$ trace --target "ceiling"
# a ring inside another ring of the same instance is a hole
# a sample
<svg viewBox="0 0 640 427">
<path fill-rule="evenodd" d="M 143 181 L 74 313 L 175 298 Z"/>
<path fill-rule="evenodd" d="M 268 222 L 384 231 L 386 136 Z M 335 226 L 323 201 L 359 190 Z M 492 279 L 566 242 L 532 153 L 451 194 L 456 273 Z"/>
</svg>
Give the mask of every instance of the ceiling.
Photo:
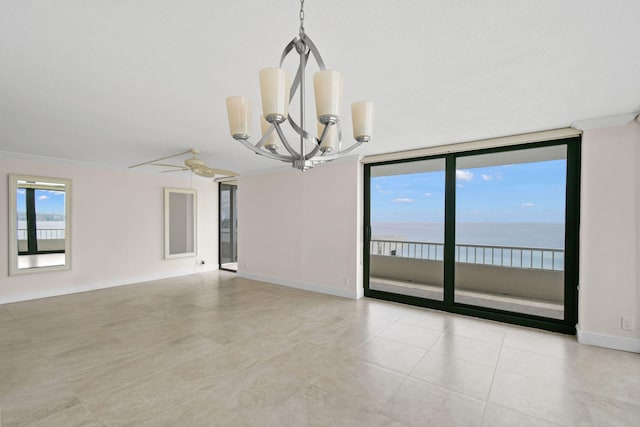
<svg viewBox="0 0 640 427">
<path fill-rule="evenodd" d="M 283 47 L 298 33 L 298 0 L 237 0 L 224 2 L 211 0 L 59 1 L 3 1 L 0 17 L 0 152 L 39 156 L 120 168 L 197 147 L 211 166 L 244 172 L 284 165 L 255 155 L 229 137 L 224 98 L 242 94 L 253 100 L 255 113 L 260 110 L 258 70 L 277 65 Z M 315 41 L 328 68 L 340 70 L 345 76 L 345 112 L 352 101 L 371 98 L 376 104 L 375 134 L 371 142 L 359 151 L 363 154 L 375 154 L 570 126 L 574 121 L 640 111 L 640 56 L 638 52 L 640 4 L 637 0 L 550 0 L 428 1 L 306 0 L 305 5 L 305 31 Z M 351 134 L 350 119 L 346 117 L 344 132 L 348 140 Z M 255 117 L 254 135 L 260 131 Z"/>
</svg>

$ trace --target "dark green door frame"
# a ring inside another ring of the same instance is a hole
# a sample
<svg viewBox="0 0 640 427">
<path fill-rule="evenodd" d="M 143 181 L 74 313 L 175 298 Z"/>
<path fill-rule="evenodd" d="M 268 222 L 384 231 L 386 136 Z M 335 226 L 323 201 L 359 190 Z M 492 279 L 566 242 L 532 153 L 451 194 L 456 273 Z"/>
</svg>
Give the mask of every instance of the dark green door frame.
<svg viewBox="0 0 640 427">
<path fill-rule="evenodd" d="M 231 261 L 226 262 L 233 262 L 237 261 L 237 244 L 235 236 L 236 228 L 236 197 L 237 185 L 219 183 L 218 196 L 218 204 L 219 208 L 218 219 L 218 250 L 219 268 L 223 270 L 236 272 L 238 270 L 222 267 L 223 263 L 222 232 L 222 212 L 221 208 L 222 204 L 222 191 L 229 191 L 229 248 Z"/>
<path fill-rule="evenodd" d="M 580 170 L 581 136 L 565 139 L 476 150 L 440 155 L 367 164 L 364 168 L 364 292 L 365 296 L 493 320 L 571 334 L 576 334 L 578 293 L 578 277 Z M 494 153 L 550 146 L 566 145 L 567 149 L 565 217 L 564 315 L 564 319 L 554 319 L 533 315 L 476 306 L 455 302 L 455 259 L 456 181 L 456 159 L 463 156 Z M 444 158 L 446 162 L 445 187 L 445 226 L 444 249 L 444 300 L 440 301 L 370 289 L 369 284 L 371 236 L 371 167 L 389 164 L 406 163 L 437 158 Z"/>
</svg>

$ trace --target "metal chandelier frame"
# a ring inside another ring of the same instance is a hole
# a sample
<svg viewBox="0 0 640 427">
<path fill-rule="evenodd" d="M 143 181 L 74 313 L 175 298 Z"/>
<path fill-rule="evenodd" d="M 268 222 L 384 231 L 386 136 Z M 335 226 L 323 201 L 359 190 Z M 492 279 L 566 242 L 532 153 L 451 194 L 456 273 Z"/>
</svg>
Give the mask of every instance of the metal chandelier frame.
<svg viewBox="0 0 640 427">
<path fill-rule="evenodd" d="M 306 33 L 304 29 L 304 0 L 301 0 L 299 35 L 294 38 L 285 46 L 280 59 L 280 69 L 289 54 L 295 49 L 299 56 L 299 65 L 290 90 L 289 99 L 290 105 L 299 88 L 300 110 L 300 124 L 296 123 L 292 118 L 290 113 L 286 118 L 280 115 L 269 115 L 264 119 L 271 124 L 259 141 L 254 144 L 249 141 L 249 135 L 236 134 L 232 137 L 257 154 L 269 158 L 291 163 L 293 167 L 303 171 L 313 168 L 317 164 L 336 159 L 350 153 L 366 142 L 370 140 L 369 136 L 358 137 L 352 145 L 344 149 L 342 147 L 342 132 L 340 118 L 332 115 L 322 116 L 318 119 L 324 126 L 318 139 L 305 130 L 306 99 L 305 92 L 306 87 L 305 78 L 305 70 L 310 56 L 312 55 L 317 65 L 321 71 L 326 70 L 324 62 L 316 45 Z M 328 133 L 330 126 L 337 126 L 337 147 L 335 153 L 328 154 L 332 149 L 322 150 L 321 145 Z M 294 148 L 285 135 L 281 125 L 287 120 L 291 128 L 300 136 L 299 151 Z M 288 153 L 282 154 L 278 153 L 277 148 L 268 148 L 263 146 L 274 130 Z M 314 144 L 312 149 L 306 150 L 307 141 Z"/>
</svg>

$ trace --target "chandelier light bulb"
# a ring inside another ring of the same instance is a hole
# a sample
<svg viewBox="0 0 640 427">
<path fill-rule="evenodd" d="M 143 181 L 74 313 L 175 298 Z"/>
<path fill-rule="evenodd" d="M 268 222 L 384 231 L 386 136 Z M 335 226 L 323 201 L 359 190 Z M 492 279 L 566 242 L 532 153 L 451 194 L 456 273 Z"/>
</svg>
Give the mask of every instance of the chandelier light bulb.
<svg viewBox="0 0 640 427">
<path fill-rule="evenodd" d="M 321 142 L 320 149 L 321 152 L 331 152 L 335 150 L 337 146 L 338 142 L 338 134 L 336 125 L 327 124 L 327 129 L 324 137 Z M 318 138 L 321 138 L 323 131 L 326 125 L 318 122 L 317 126 L 318 132 Z"/>
<path fill-rule="evenodd" d="M 370 140 L 372 135 L 375 108 L 372 101 L 360 101 L 352 104 L 352 114 L 353 136 L 356 141 L 366 142 Z"/>
<path fill-rule="evenodd" d="M 340 108 L 342 103 L 344 84 L 344 78 L 342 74 L 333 70 L 323 70 L 315 73 L 313 77 L 316 107 L 318 119 L 321 123 L 336 122 L 340 115 Z"/>
<path fill-rule="evenodd" d="M 289 95 L 291 84 L 291 78 L 288 72 L 280 68 L 265 68 L 259 72 L 259 76 L 262 100 L 263 114 L 266 120 L 271 123 L 275 121 L 281 123 L 285 121 L 288 116 Z"/>
<path fill-rule="evenodd" d="M 239 96 L 233 96 L 226 99 L 228 118 L 230 128 L 230 132 L 233 138 L 240 139 L 248 139 L 251 135 L 252 107 L 251 101 L 247 98 Z"/>
<path fill-rule="evenodd" d="M 267 138 L 263 146 L 270 150 L 275 150 L 280 147 L 277 142 L 277 133 L 274 129 Z M 271 125 L 270 123 L 266 121 L 266 120 L 263 114 L 260 118 L 261 127 L 263 138 L 267 133 Z"/>
</svg>

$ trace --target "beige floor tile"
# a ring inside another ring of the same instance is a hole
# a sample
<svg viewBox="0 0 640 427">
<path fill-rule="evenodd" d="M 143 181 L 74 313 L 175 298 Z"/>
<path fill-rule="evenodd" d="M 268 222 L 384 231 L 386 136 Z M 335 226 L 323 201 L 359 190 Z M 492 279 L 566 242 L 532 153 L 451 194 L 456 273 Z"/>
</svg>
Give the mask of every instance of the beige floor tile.
<svg viewBox="0 0 640 427">
<path fill-rule="evenodd" d="M 387 328 L 379 334 L 380 337 L 385 338 L 424 349 L 428 350 L 440 339 L 441 333 L 411 325 L 400 323 L 396 323 Z"/>
<path fill-rule="evenodd" d="M 177 323 L 180 327 L 193 333 L 198 333 L 202 331 L 208 331 L 210 328 L 223 323 L 228 322 L 233 320 L 226 314 L 213 310 L 207 310 L 205 311 L 197 311 L 193 313 L 187 314 L 180 320 Z"/>
<path fill-rule="evenodd" d="M 277 355 L 288 351 L 298 343 L 302 341 L 300 340 L 278 332 L 270 332 L 272 333 L 255 334 L 230 343 L 225 347 L 231 351 L 241 351 L 254 358 L 265 361 L 272 358 Z"/>
<path fill-rule="evenodd" d="M 374 364 L 351 358 L 344 360 L 313 383 L 327 392 L 335 392 L 350 399 L 358 400 L 364 404 L 382 406 L 400 385 L 406 376 Z"/>
<path fill-rule="evenodd" d="M 493 368 L 497 364 L 500 354 L 501 346 L 457 335 L 443 334 L 433 346 L 431 351 L 449 355 L 461 359 L 485 365 Z"/>
<path fill-rule="evenodd" d="M 405 425 L 380 413 L 377 407 L 364 404 L 358 400 L 346 398 L 324 390 L 314 385 L 309 385 L 270 413 L 265 414 L 264 425 L 279 426 L 303 426 L 307 425 L 320 426 L 336 426 L 353 427 L 358 426 L 377 427 L 401 427 Z"/>
<path fill-rule="evenodd" d="M 381 410 L 383 414 L 412 426 L 479 426 L 485 404 L 483 401 L 464 395 L 412 378 L 408 377 L 391 397 Z"/>
<path fill-rule="evenodd" d="M 348 356 L 344 353 L 340 352 L 324 347 L 304 342 L 298 342 L 298 343 L 268 360 L 269 363 L 279 368 L 283 369 L 303 380 L 311 382 L 324 374 L 336 365 Z"/>
<path fill-rule="evenodd" d="M 32 354 L 28 357 L 13 359 L 4 358 L 0 364 L 0 409 L 2 409 L 2 402 L 18 395 L 23 395 L 37 389 L 43 384 L 59 381 L 61 376 L 58 373 L 45 358 Z"/>
<path fill-rule="evenodd" d="M 79 400 L 67 384 L 59 380 L 54 380 L 48 382 L 40 383 L 36 386 L 23 389 L 20 393 L 13 394 L 1 402 L 2 414 L 2 427 L 8 427 L 29 424 L 79 404 Z"/>
<path fill-rule="evenodd" d="M 137 331 L 130 332 L 125 334 L 118 334 L 118 340 L 125 346 L 139 352 L 143 351 L 150 348 L 191 335 L 192 333 L 177 323 L 167 323 Z"/>
<path fill-rule="evenodd" d="M 141 316 L 128 318 L 103 325 L 104 330 L 116 336 L 141 331 L 155 327 L 159 327 L 174 323 L 174 319 L 171 319 L 164 316 L 152 315 L 139 315 Z"/>
<path fill-rule="evenodd" d="M 134 383 L 139 382 L 162 372 L 173 366 L 175 362 L 161 355 L 147 355 L 135 353 L 129 356 L 110 361 L 104 364 L 88 369 L 77 371 L 66 377 L 65 380 L 82 400 L 86 402 L 98 402 L 121 389 Z"/>
<path fill-rule="evenodd" d="M 29 423 L 24 427 L 101 427 L 101 425 L 98 421 L 86 408 L 83 404 L 78 404 L 61 410 L 31 423 Z"/>
<path fill-rule="evenodd" d="M 406 315 L 407 307 L 395 303 L 371 299 L 373 300 L 366 300 L 363 304 L 359 304 L 357 308 L 360 311 L 365 312 L 370 316 L 383 318 L 388 320 L 397 321 Z"/>
<path fill-rule="evenodd" d="M 513 327 L 506 330 L 503 346 L 518 349 L 555 357 L 571 359 L 579 352 L 580 345 L 577 343 L 575 337 L 561 334 L 556 334 L 549 332 L 536 330 L 528 328 L 519 328 Z"/>
<path fill-rule="evenodd" d="M 449 325 L 452 316 L 442 312 L 424 309 L 425 310 L 411 310 L 404 316 L 399 319 L 399 322 L 439 332 L 445 331 Z"/>
<path fill-rule="evenodd" d="M 254 423 L 259 421 L 268 413 L 272 411 L 308 384 L 302 380 L 282 369 L 277 368 L 268 363 L 261 363 L 252 366 L 236 375 L 221 377 L 213 386 L 203 389 L 214 401 L 222 405 L 228 410 L 233 411 L 242 418 Z"/>
<path fill-rule="evenodd" d="M 41 337 L 34 341 L 34 345 L 44 354 L 48 356 L 54 356 L 61 353 L 70 352 L 76 349 L 92 345 L 97 346 L 101 344 L 107 344 L 113 341 L 115 337 L 102 329 L 94 327 L 86 328 L 73 328 L 61 330 L 47 337 Z"/>
<path fill-rule="evenodd" d="M 167 410 L 140 424 L 141 427 L 173 427 L 177 426 L 200 427 L 249 427 L 250 424 L 231 411 L 228 410 L 207 396 L 197 396 Z"/>
<path fill-rule="evenodd" d="M 426 353 L 427 351 L 422 348 L 417 347 L 380 337 L 375 337 L 365 344 L 352 352 L 352 356 L 354 357 L 406 375 L 410 373 Z"/>
<path fill-rule="evenodd" d="M 4 307 L 0 307 L 0 324 L 2 324 L 2 322 L 7 322 L 12 321 L 14 320 L 9 311 Z"/>
<path fill-rule="evenodd" d="M 356 327 L 350 328 L 336 324 L 321 327 L 310 333 L 304 335 L 303 339 L 307 342 L 328 348 L 338 352 L 351 353 L 376 335 L 367 330 L 367 328 Z M 300 334 L 292 335 L 300 339 Z"/>
<path fill-rule="evenodd" d="M 472 338 L 477 340 L 499 345 L 501 345 L 505 337 L 506 327 L 498 323 L 480 319 L 467 318 L 462 316 L 454 316 L 450 321 L 445 333 Z"/>
<path fill-rule="evenodd" d="M 88 369 L 123 357 L 135 353 L 132 349 L 126 347 L 119 341 L 114 339 L 79 346 L 67 351 L 48 356 L 50 362 L 62 375 L 67 375 L 84 369 Z"/>
<path fill-rule="evenodd" d="M 219 382 L 220 378 L 237 375 L 258 363 L 258 360 L 239 350 L 232 350 L 226 349 L 223 351 L 215 351 L 205 354 L 176 366 L 171 369 L 171 372 L 187 382 L 201 388 L 211 387 L 215 385 Z"/>
<path fill-rule="evenodd" d="M 486 427 L 555 427 L 559 425 L 550 422 L 508 409 L 491 403 L 487 403 L 484 413 L 481 426 Z"/>
<path fill-rule="evenodd" d="M 10 347 L 22 345 L 31 344 L 31 341 L 25 333 L 19 326 L 16 322 L 13 321 L 9 322 L 4 322 L 4 326 L 0 325 L 0 347 L 3 350 L 0 350 L 0 355 L 6 351 L 8 354 Z"/>
<path fill-rule="evenodd" d="M 577 426 L 606 425 L 631 426 L 637 425 L 637 421 L 640 417 L 640 406 L 588 393 L 574 391 L 543 381 L 534 379 L 511 373 L 497 372 L 493 384 L 489 400 L 499 405 L 528 415 L 546 420 L 560 425 Z"/>
<path fill-rule="evenodd" d="M 140 382 L 134 383 L 121 389 L 116 393 L 109 394 L 99 401 L 91 401 L 85 402 L 90 411 L 94 413 L 103 424 L 111 426 L 137 426 L 163 412 L 176 407 L 182 403 L 197 396 L 198 392 L 179 378 L 166 372 L 154 376 Z"/>
<path fill-rule="evenodd" d="M 176 339 L 159 345 L 155 347 L 150 347 L 141 353 L 153 359 L 159 363 L 169 367 L 173 367 L 206 354 L 216 351 L 221 351 L 226 347 L 196 334 Z"/>
<path fill-rule="evenodd" d="M 256 330 L 241 323 L 240 321 L 230 320 L 203 326 L 192 331 L 217 343 L 225 345 L 233 343 L 240 340 L 246 339 L 259 333 Z"/>
<path fill-rule="evenodd" d="M 583 372 L 577 367 L 576 362 L 568 359 L 554 357 L 528 351 L 504 347 L 501 353 L 497 368 L 498 371 L 513 373 L 528 377 L 545 381 L 570 389 L 585 391 L 585 386 L 583 378 Z"/>
<path fill-rule="evenodd" d="M 429 352 L 417 365 L 411 373 L 411 376 L 484 401 L 487 399 L 493 378 L 494 372 L 494 368 L 446 355 L 441 353 Z"/>
</svg>

